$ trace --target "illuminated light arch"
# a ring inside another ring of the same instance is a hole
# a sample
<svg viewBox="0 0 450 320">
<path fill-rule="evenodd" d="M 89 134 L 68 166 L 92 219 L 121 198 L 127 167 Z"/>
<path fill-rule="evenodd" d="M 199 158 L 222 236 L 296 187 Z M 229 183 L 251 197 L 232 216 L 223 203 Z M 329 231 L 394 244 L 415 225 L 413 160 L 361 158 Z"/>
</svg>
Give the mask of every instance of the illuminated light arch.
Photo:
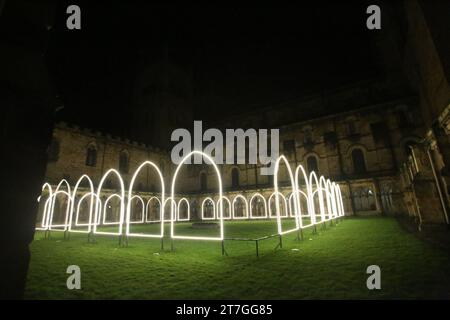
<svg viewBox="0 0 450 320">
<path fill-rule="evenodd" d="M 239 194 L 235 196 L 232 202 L 232 219 L 237 220 L 241 220 L 248 219 L 249 217 L 248 203 L 246 198 L 243 195 Z M 237 217 L 235 214 L 235 205 L 238 199 L 242 199 L 245 205 L 245 215 L 241 217 Z"/>
<path fill-rule="evenodd" d="M 303 209 L 301 203 L 301 199 L 304 199 L 306 203 L 306 216 L 309 216 L 309 211 L 308 213 L 309 207 L 309 198 L 307 193 L 302 190 L 298 189 L 297 191 L 298 197 L 298 204 L 299 220 L 299 224 L 300 228 L 305 228 L 311 225 L 312 224 L 309 224 L 305 226 L 303 224 Z"/>
<path fill-rule="evenodd" d="M 339 184 L 336 184 L 336 192 L 338 196 L 338 202 L 340 210 L 339 213 L 339 217 L 341 217 L 345 215 L 345 212 L 343 202 L 342 195 L 341 191 L 340 186 Z"/>
<path fill-rule="evenodd" d="M 175 207 L 175 215 L 176 217 L 177 204 L 175 200 L 171 197 L 168 197 L 164 202 L 164 209 L 165 211 L 165 207 L 170 200 L 171 204 L 171 211 L 173 207 L 174 209 Z M 170 217 L 170 220 L 166 220 L 165 216 L 161 216 L 163 217 L 163 222 L 168 221 L 172 220 L 171 219 Z"/>
<path fill-rule="evenodd" d="M 125 189 L 123 180 L 120 174 L 117 170 L 113 169 L 109 169 L 103 176 L 99 184 L 97 191 L 97 196 L 100 198 L 104 182 L 110 174 L 114 174 L 118 178 L 120 185 L 120 193 L 119 197 L 120 201 L 119 228 L 118 232 L 97 231 L 98 223 L 96 222 L 100 221 L 100 217 L 101 213 L 97 205 L 96 207 L 95 214 L 94 222 L 95 220 L 93 231 L 94 234 L 115 235 L 119 235 L 119 236 L 123 234 L 123 224 L 125 216 L 125 203 L 124 205 L 125 197 Z M 106 203 L 104 205 L 106 208 Z"/>
<path fill-rule="evenodd" d="M 154 223 L 161 222 L 161 219 L 164 209 L 159 198 L 155 196 L 153 196 L 147 201 L 146 208 L 146 222 L 149 223 Z M 149 211 L 149 206 L 153 200 L 156 200 L 159 204 L 159 219 L 155 220 L 151 220 L 150 218 Z"/>
<path fill-rule="evenodd" d="M 51 205 L 49 217 L 47 221 L 48 229 L 46 230 L 65 231 L 67 230 L 67 224 L 71 202 L 71 197 L 70 192 L 61 190 L 57 190 L 59 191 L 55 191 L 52 195 L 52 200 L 50 201 Z M 64 223 L 62 224 L 53 224 L 54 213 L 54 209 L 56 200 L 56 197 L 60 194 L 66 196 L 67 201 L 66 208 L 66 212 L 64 216 Z M 64 229 L 53 229 L 56 228 L 60 228 L 62 227 Z"/>
<path fill-rule="evenodd" d="M 326 199 L 326 208 L 327 206 L 326 215 L 324 212 L 325 218 L 325 220 L 330 220 L 334 217 L 332 215 L 331 198 L 331 194 L 329 188 L 328 181 L 331 181 L 328 179 L 326 180 L 322 175 L 319 180 L 320 186 L 325 193 Z"/>
<path fill-rule="evenodd" d="M 299 194 L 307 195 L 307 213 L 308 214 L 299 216 L 299 221 L 302 228 L 306 228 L 313 225 L 311 221 L 309 224 L 303 225 L 303 216 L 308 216 L 308 217 L 312 215 L 311 202 L 310 196 L 311 192 L 311 187 L 309 181 L 308 175 L 307 175 L 305 170 L 301 164 L 299 165 L 298 165 L 295 171 L 295 185 L 298 191 L 299 189 L 300 191 L 299 179 L 299 175 L 302 174 L 306 187 L 306 192 L 300 193 Z M 297 197 L 297 205 L 299 209 L 301 206 L 300 201 L 300 197 Z"/>
<path fill-rule="evenodd" d="M 336 209 L 335 213 L 334 218 L 336 218 L 340 217 L 341 211 L 339 200 L 339 195 L 337 190 L 338 184 L 334 184 L 336 185 L 333 185 L 333 191 L 334 195 L 333 196 L 335 200 L 336 205 Z"/>
<path fill-rule="evenodd" d="M 93 196 L 96 200 L 96 202 L 95 207 L 99 206 L 101 209 L 101 201 L 97 194 L 95 193 L 88 192 L 81 197 L 78 202 L 75 213 L 75 225 L 76 227 L 81 226 L 88 226 L 88 230 L 81 230 L 73 229 L 73 224 L 71 223 L 69 227 L 69 231 L 73 232 L 82 233 L 88 233 L 90 232 L 94 222 L 92 221 L 92 217 L 89 218 L 89 222 L 87 223 L 78 223 L 79 219 L 80 209 L 81 205 L 86 197 L 91 196 Z"/>
<path fill-rule="evenodd" d="M 253 194 L 249 201 L 250 214 L 250 218 L 253 219 L 265 219 L 268 217 L 268 213 L 266 199 L 259 193 L 257 192 Z M 262 199 L 264 206 L 264 215 L 262 216 L 253 216 L 252 205 L 253 200 L 257 197 L 261 199 Z"/>
<path fill-rule="evenodd" d="M 194 150 L 185 156 L 181 161 L 177 167 L 174 174 L 172 179 L 171 192 L 171 196 L 174 197 L 175 195 L 175 185 L 177 176 L 180 169 L 185 162 L 191 157 L 196 154 L 201 156 L 209 162 L 214 168 L 217 175 L 219 186 L 219 199 L 221 199 L 223 195 L 222 192 L 222 181 L 219 169 L 211 157 L 204 153 L 203 152 Z M 205 240 L 214 240 L 223 241 L 224 237 L 223 210 L 222 201 L 220 201 L 218 211 L 218 217 L 220 221 L 220 235 L 217 237 L 213 237 L 183 236 L 179 236 L 175 235 L 174 230 L 174 219 L 175 215 L 172 207 L 171 212 L 171 237 L 177 239 Z"/>
<path fill-rule="evenodd" d="M 275 192 L 273 192 L 269 197 L 268 202 L 267 200 L 268 205 L 269 217 L 272 218 L 276 218 L 276 211 L 274 215 L 271 208 L 271 202 L 274 196 L 275 196 Z M 283 200 L 284 206 L 284 215 L 280 216 L 283 218 L 287 218 L 288 216 L 288 206 L 287 201 L 285 197 L 282 193 L 279 193 L 279 194 Z"/>
<path fill-rule="evenodd" d="M 289 233 L 295 231 L 299 230 L 299 219 L 297 197 L 297 189 L 290 165 L 286 157 L 282 155 L 277 158 L 275 163 L 274 176 L 274 190 L 276 201 L 276 211 L 278 230 L 278 234 L 281 235 Z M 291 182 L 292 191 L 294 195 L 295 204 L 294 208 L 295 212 L 295 217 L 296 227 L 286 230 L 287 231 L 282 230 L 281 215 L 280 217 L 279 199 L 278 174 L 280 165 L 280 161 L 283 161 L 285 163 Z"/>
<path fill-rule="evenodd" d="M 132 177 L 129 188 L 128 193 L 128 199 L 126 211 L 126 235 L 129 236 L 145 237 L 162 238 L 164 235 L 164 207 L 160 215 L 161 221 L 160 230 L 160 234 L 154 234 L 134 233 L 130 232 L 130 216 L 131 206 L 132 192 L 135 181 L 139 173 L 143 167 L 147 165 L 155 169 L 158 175 L 160 180 L 161 190 L 161 202 L 165 204 L 165 189 L 164 180 L 161 172 L 158 166 L 154 163 L 150 161 L 145 161 L 137 168 Z M 143 221 L 145 218 L 145 212 L 144 203 L 142 199 L 143 209 L 142 213 Z"/>
<path fill-rule="evenodd" d="M 90 192 L 86 193 L 90 195 L 89 218 L 89 224 L 77 225 L 78 217 L 78 215 L 75 222 L 76 226 L 87 226 L 88 228 L 87 232 L 89 233 L 91 231 L 94 206 L 95 192 L 92 180 L 91 181 L 90 177 L 85 174 L 83 174 L 78 180 L 74 187 L 72 194 L 72 199 L 70 211 L 69 222 L 69 226 L 67 230 L 72 231 L 73 216 L 74 212 L 75 201 L 77 194 L 78 189 L 80 185 L 83 180 L 87 180 L 89 185 Z M 77 211 L 79 211 L 79 204 L 77 207 Z M 79 201 L 80 203 L 81 199 L 84 199 L 84 195 Z M 82 232 L 82 230 L 77 230 L 77 232 Z"/>
<path fill-rule="evenodd" d="M 225 216 L 225 213 L 223 219 L 228 220 L 230 220 L 232 217 L 232 213 L 231 202 L 227 196 L 222 196 L 222 200 L 223 198 L 228 205 L 228 216 Z M 219 198 L 216 205 L 218 209 L 219 206 L 219 203 L 220 199 Z M 224 209 L 223 212 L 225 212 L 226 211 Z"/>
<path fill-rule="evenodd" d="M 337 202 L 336 187 L 336 183 L 334 182 L 333 181 L 331 185 L 332 191 L 332 203 L 334 215 L 334 217 L 337 217 L 338 215 L 338 210 L 337 206 L 338 206 Z"/>
<path fill-rule="evenodd" d="M 55 190 L 55 192 L 59 191 L 59 190 L 62 186 L 64 184 L 66 186 L 67 190 L 68 193 L 71 194 L 71 190 L 70 185 L 66 179 L 62 179 L 58 184 Z"/>
<path fill-rule="evenodd" d="M 106 221 L 107 215 L 107 211 L 109 202 L 114 198 L 116 198 L 120 201 L 119 202 L 121 201 L 121 196 L 115 193 L 110 195 L 106 198 L 106 199 L 104 203 L 102 215 L 102 220 L 101 224 L 104 225 L 116 225 L 120 224 L 120 215 L 119 217 L 119 221 Z M 97 223 L 100 224 L 100 222 Z"/>
<path fill-rule="evenodd" d="M 315 203 L 314 199 L 316 192 L 318 195 L 319 210 L 322 214 L 324 212 L 323 203 L 323 196 L 320 190 L 320 187 L 319 180 L 313 170 L 310 174 L 310 179 L 309 183 L 310 187 L 310 194 L 309 192 L 310 198 L 311 214 L 310 216 L 312 221 L 311 222 L 313 225 L 317 224 L 317 215 Z M 315 184 L 315 190 L 313 187 Z"/>
<path fill-rule="evenodd" d="M 214 200 L 210 197 L 205 197 L 201 204 L 201 214 L 202 220 L 215 220 L 216 218 L 216 208 Z M 213 216 L 211 217 L 205 217 L 205 205 L 208 201 L 212 203 L 213 209 Z"/>
<path fill-rule="evenodd" d="M 178 201 L 177 210 L 177 220 L 180 221 L 189 221 L 190 219 L 190 205 L 188 200 L 184 197 Z M 187 218 L 181 218 L 180 215 L 181 210 L 180 209 L 183 202 L 187 205 Z"/>
<path fill-rule="evenodd" d="M 335 188 L 338 211 L 338 216 L 336 217 L 343 217 L 345 214 L 344 206 L 341 192 L 340 187 L 340 185 L 336 183 Z"/>
<path fill-rule="evenodd" d="M 39 203 L 42 199 L 42 193 L 43 195 L 45 189 L 48 189 L 48 196 L 44 204 L 42 220 L 41 221 L 41 226 L 34 229 L 39 230 L 46 230 L 48 229 L 47 218 L 50 213 L 49 199 L 53 198 L 52 197 L 53 191 L 51 185 L 48 183 L 44 183 L 41 190 L 41 194 L 38 198 L 37 200 Z"/>
<path fill-rule="evenodd" d="M 335 189 L 335 183 L 330 180 L 327 181 L 327 186 L 330 194 L 331 210 L 331 216 L 332 218 L 337 216 L 336 198 Z"/>
<path fill-rule="evenodd" d="M 286 199 L 288 204 L 288 216 L 292 218 L 295 218 L 295 212 L 296 211 L 292 210 L 292 203 L 296 204 L 295 203 L 294 197 L 293 199 L 294 194 L 292 191 Z"/>
<path fill-rule="evenodd" d="M 141 205 L 141 219 L 136 221 L 132 221 L 131 218 L 131 209 L 130 212 L 130 217 L 128 222 L 126 223 L 133 224 L 141 224 L 145 222 L 145 203 L 143 199 L 143 198 L 138 195 L 134 195 L 129 199 L 129 203 L 132 203 L 133 200 L 137 198 Z"/>
<path fill-rule="evenodd" d="M 315 215 L 316 219 L 315 224 L 317 225 L 326 222 L 327 220 L 325 217 L 324 211 L 319 208 L 320 212 L 319 214 L 316 213 Z M 320 204 L 322 200 L 322 202 L 323 204 L 323 198 L 321 201 L 319 198 L 320 198 L 320 194 L 325 190 L 322 190 L 322 188 L 318 187 L 313 191 L 312 195 L 313 201 L 317 194 L 319 205 L 320 208 L 321 206 Z M 320 217 L 320 220 L 317 219 L 317 217 Z"/>
<path fill-rule="evenodd" d="M 55 194 L 59 192 L 61 187 L 62 187 L 64 184 L 67 190 L 67 193 L 69 196 L 68 202 L 70 202 L 71 198 L 71 189 L 70 185 L 66 179 L 62 179 L 58 184 L 53 194 Z M 68 220 L 69 216 L 70 206 L 67 206 L 67 209 L 65 221 L 65 231 L 67 228 Z M 52 209 L 52 216 L 53 214 L 54 206 L 54 202 L 51 207 Z M 56 200 L 56 197 L 54 197 L 53 202 L 57 201 Z"/>
</svg>

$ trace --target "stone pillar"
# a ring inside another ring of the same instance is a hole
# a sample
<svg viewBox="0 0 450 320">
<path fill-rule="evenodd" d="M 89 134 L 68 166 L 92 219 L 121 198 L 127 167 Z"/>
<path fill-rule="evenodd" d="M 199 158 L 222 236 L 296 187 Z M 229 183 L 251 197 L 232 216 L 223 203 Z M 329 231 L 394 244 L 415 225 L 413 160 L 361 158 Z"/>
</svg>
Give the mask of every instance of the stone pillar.
<svg viewBox="0 0 450 320">
<path fill-rule="evenodd" d="M 381 212 L 382 215 L 385 215 L 385 211 L 382 203 L 381 194 L 381 190 L 379 180 L 376 178 L 373 179 L 373 180 L 375 192 L 375 197 L 377 209 Z"/>
<path fill-rule="evenodd" d="M 426 139 L 424 146 L 429 158 L 431 168 L 433 172 L 433 176 L 440 200 L 442 208 L 443 221 L 448 224 L 448 214 L 450 211 L 449 197 L 447 189 L 448 185 L 447 180 L 449 176 L 444 175 L 445 161 L 438 145 L 437 139 L 434 139 L 434 136 L 429 132 Z M 450 162 L 448 162 L 448 166 L 450 166 Z"/>
<path fill-rule="evenodd" d="M 450 212 L 450 138 L 450 105 L 448 105 L 441 114 L 438 119 L 438 123 L 433 126 L 433 131 L 437 146 L 437 148 L 433 148 L 433 162 L 439 166 L 436 173 L 438 181 L 441 187 L 441 193 L 443 194 L 446 211 L 444 217 L 448 226 L 449 224 L 449 219 L 448 215 Z"/>
</svg>

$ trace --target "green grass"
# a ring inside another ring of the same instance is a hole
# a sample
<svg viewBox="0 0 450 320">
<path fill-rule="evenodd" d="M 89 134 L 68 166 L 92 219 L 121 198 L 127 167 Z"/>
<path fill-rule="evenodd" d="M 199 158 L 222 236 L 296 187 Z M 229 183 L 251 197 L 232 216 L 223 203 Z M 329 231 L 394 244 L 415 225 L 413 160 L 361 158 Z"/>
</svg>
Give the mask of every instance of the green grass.
<svg viewBox="0 0 450 320">
<path fill-rule="evenodd" d="M 255 257 L 255 247 L 254 242 L 226 241 L 227 256 L 222 256 L 220 242 L 206 242 L 187 240 L 174 240 L 174 252 L 170 251 L 170 239 L 165 239 L 165 250 L 160 250 L 160 239 L 130 239 L 128 248 L 119 247 L 117 238 L 108 236 L 96 236 L 97 243 L 87 243 L 85 234 L 72 234 L 70 240 L 63 240 L 63 233 L 53 232 L 50 239 L 43 239 L 43 233 L 37 232 L 31 247 L 32 255 L 27 285 L 26 297 L 30 299 L 70 299 L 74 298 L 139 299 L 315 299 L 450 298 L 450 258 L 446 252 L 421 241 L 404 231 L 393 218 L 355 218 L 342 221 L 339 225 L 322 229 L 318 227 L 318 233 L 313 235 L 311 230 L 304 230 L 304 241 L 295 241 L 295 233 L 284 236 L 282 249 L 274 250 L 278 240 L 274 238 L 260 242 L 260 258 Z M 276 232 L 275 221 L 243 221 L 239 222 L 225 222 L 226 237 L 257 237 Z M 68 265 L 78 265 L 81 269 L 82 290 L 67 290 L 66 285 L 66 269 Z M 373 264 L 380 265 L 382 290 L 367 290 L 366 285 L 366 267 Z M 177 234 L 194 234 L 210 235 L 218 230 L 195 230 L 185 223 L 177 226 Z M 141 226 L 133 226 L 136 232 L 143 231 Z M 285 222 L 287 228 L 293 222 Z M 157 225 L 149 227 L 156 231 Z"/>
</svg>

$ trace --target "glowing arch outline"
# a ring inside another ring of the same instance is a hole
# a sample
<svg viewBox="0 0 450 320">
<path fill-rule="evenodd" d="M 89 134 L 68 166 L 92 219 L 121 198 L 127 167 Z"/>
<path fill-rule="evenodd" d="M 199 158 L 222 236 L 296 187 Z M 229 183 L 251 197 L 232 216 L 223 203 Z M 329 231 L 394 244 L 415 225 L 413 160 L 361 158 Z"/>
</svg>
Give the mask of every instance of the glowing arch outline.
<svg viewBox="0 0 450 320">
<path fill-rule="evenodd" d="M 266 200 L 262 194 L 258 192 L 257 192 L 253 194 L 249 201 L 250 215 L 250 219 L 266 219 L 268 216 L 268 212 Z M 257 197 L 258 197 L 262 199 L 264 206 L 264 215 L 262 216 L 253 216 L 252 208 L 252 204 L 253 200 Z"/>
<path fill-rule="evenodd" d="M 51 202 L 51 208 L 48 223 L 47 221 L 48 226 L 48 230 L 59 231 L 66 231 L 67 229 L 67 224 L 71 202 L 71 197 L 70 192 L 61 190 L 57 190 L 59 191 L 55 191 L 52 195 L 53 198 Z M 55 225 L 53 224 L 54 210 L 56 199 L 56 197 L 60 194 L 64 194 L 67 198 L 67 202 L 66 206 L 65 221 L 63 224 L 57 224 Z M 63 227 L 63 229 L 55 229 L 62 227 Z"/>
<path fill-rule="evenodd" d="M 142 197 L 138 195 L 135 195 L 128 199 L 130 204 L 135 198 L 138 199 L 141 204 L 141 213 L 142 217 L 140 220 L 136 221 L 132 221 L 131 218 L 131 209 L 130 212 L 130 221 L 127 223 L 132 224 L 141 224 L 145 222 L 145 203 Z"/>
<path fill-rule="evenodd" d="M 165 188 L 164 179 L 162 173 L 157 165 L 153 162 L 147 160 L 142 163 L 135 171 L 130 182 L 128 193 L 128 199 L 126 211 L 126 236 L 146 237 L 151 238 L 162 238 L 164 235 L 164 206 L 162 209 L 162 213 L 160 213 L 160 233 L 158 234 L 138 233 L 134 233 L 130 232 L 130 220 L 131 202 L 133 187 L 136 179 L 143 167 L 147 165 L 155 169 L 160 179 L 161 191 L 161 202 L 165 204 Z M 146 209 L 143 206 L 143 219 L 145 214 Z"/>
<path fill-rule="evenodd" d="M 202 220 L 215 220 L 216 218 L 216 208 L 214 200 L 210 197 L 205 197 L 202 202 L 201 205 L 201 216 Z M 204 213 L 204 208 L 205 204 L 207 201 L 211 202 L 213 207 L 213 216 L 211 217 L 205 217 Z"/>
<path fill-rule="evenodd" d="M 93 231 L 94 234 L 112 235 L 116 235 L 120 236 L 123 235 L 123 227 L 125 212 L 125 203 L 124 205 L 125 197 L 125 189 L 123 180 L 120 174 L 117 170 L 113 169 L 109 169 L 102 177 L 99 184 L 97 191 L 98 198 L 100 197 L 104 182 L 110 174 L 114 174 L 118 178 L 120 185 L 120 201 L 119 228 L 118 232 L 114 232 L 102 231 L 97 230 L 99 219 L 100 219 L 98 206 L 96 206 L 95 215 L 94 222 L 95 220 Z M 106 203 L 104 205 L 106 208 Z"/>
<path fill-rule="evenodd" d="M 75 215 L 75 226 L 88 226 L 88 230 L 82 230 L 72 229 L 73 225 L 71 223 L 69 232 L 82 233 L 87 233 L 91 232 L 94 221 L 92 221 L 92 217 L 90 218 L 90 222 L 86 223 L 78 223 L 79 220 L 80 208 L 81 205 L 84 200 L 84 198 L 89 196 L 93 196 L 96 200 L 95 207 L 99 206 L 101 209 L 101 201 L 100 199 L 95 192 L 91 194 L 91 192 L 88 192 L 83 195 L 79 200 L 76 208 Z"/>
<path fill-rule="evenodd" d="M 196 154 L 201 156 L 209 161 L 214 168 L 216 172 L 219 185 L 219 199 L 221 199 L 223 195 L 222 190 L 222 181 L 220 171 L 212 158 L 203 152 L 195 150 L 192 151 L 183 158 L 178 165 L 175 171 L 172 179 L 171 192 L 171 196 L 174 197 L 175 195 L 175 184 L 178 173 L 183 164 L 192 156 Z M 174 230 L 174 215 L 173 208 L 171 208 L 171 238 L 176 239 L 204 240 L 209 240 L 222 241 L 224 238 L 224 226 L 223 222 L 222 201 L 220 201 L 219 209 L 220 231 L 220 237 L 211 237 L 183 236 L 179 236 L 175 235 Z"/>
<path fill-rule="evenodd" d="M 177 208 L 177 221 L 190 221 L 190 205 L 188 199 L 184 197 L 183 197 L 178 201 Z M 187 204 L 187 218 L 180 218 L 180 213 L 181 203 L 184 202 Z"/>
<path fill-rule="evenodd" d="M 277 218 L 278 234 L 280 235 L 287 234 L 291 232 L 299 230 L 299 225 L 298 204 L 296 200 L 297 198 L 297 189 L 291 167 L 287 159 L 284 155 L 280 155 L 277 159 L 275 163 L 274 176 L 274 189 L 276 200 L 276 212 Z M 281 159 L 283 160 L 286 166 L 291 182 L 292 191 L 294 195 L 295 204 L 294 208 L 295 212 L 295 217 L 296 227 L 286 230 L 287 231 L 282 230 L 282 226 L 279 208 L 279 198 L 278 177 L 278 173 Z"/>
<path fill-rule="evenodd" d="M 164 209 L 168 201 L 172 202 L 171 203 L 171 211 L 173 206 L 175 209 L 175 214 L 176 216 L 177 205 L 176 200 L 175 200 L 171 197 L 169 197 L 165 199 L 164 204 Z M 163 222 L 167 221 L 171 221 L 170 220 L 166 220 L 164 216 L 163 218 Z"/>
<path fill-rule="evenodd" d="M 113 193 L 106 198 L 103 205 L 102 218 L 102 222 L 98 221 L 97 223 L 103 225 L 119 225 L 120 223 L 120 215 L 119 217 L 119 221 L 115 221 L 109 222 L 106 221 L 106 217 L 107 211 L 106 213 L 108 203 L 114 198 L 118 198 L 120 203 L 120 201 L 122 201 L 121 197 L 117 193 Z"/>
<path fill-rule="evenodd" d="M 332 217 L 331 197 L 331 196 L 328 184 L 329 179 L 325 179 L 324 175 L 323 177 L 322 175 L 319 180 L 320 185 L 323 191 L 325 191 L 326 199 L 326 205 L 327 209 L 325 213 L 325 220 L 330 220 L 334 217 Z"/>
<path fill-rule="evenodd" d="M 153 196 L 149 198 L 146 205 L 146 223 L 156 223 L 161 222 L 161 218 L 163 211 L 163 206 L 161 205 L 161 201 L 158 197 L 154 196 Z M 149 217 L 149 204 L 150 204 L 152 200 L 156 200 L 159 204 L 160 209 L 159 210 L 159 219 L 155 220 L 150 220 Z"/>
<path fill-rule="evenodd" d="M 274 192 L 269 196 L 268 201 L 268 206 L 269 214 L 269 218 L 276 218 L 276 211 L 274 215 L 273 215 L 271 207 L 271 202 L 274 196 L 275 196 L 275 192 Z M 283 218 L 288 218 L 288 207 L 286 198 L 280 191 L 279 193 L 280 195 L 283 200 L 285 211 L 284 209 L 285 215 L 280 216 Z"/>
<path fill-rule="evenodd" d="M 70 210 L 69 221 L 69 225 L 68 230 L 72 232 L 73 217 L 75 201 L 77 194 L 78 189 L 82 181 L 86 179 L 88 181 L 89 185 L 90 192 L 86 193 L 91 195 L 89 210 L 89 223 L 80 225 L 78 223 L 78 216 L 76 216 L 75 226 L 87 226 L 88 228 L 87 233 L 91 232 L 93 212 L 94 208 L 94 204 L 95 192 L 92 180 L 87 174 L 83 174 L 77 181 L 72 192 L 72 201 Z M 82 230 L 78 230 L 75 232 L 82 232 Z M 82 196 L 79 201 L 85 197 Z M 79 205 L 77 205 L 77 210 L 79 209 Z"/>
<path fill-rule="evenodd" d="M 42 198 L 43 191 L 47 188 L 48 190 L 48 196 L 44 204 L 42 220 L 41 221 L 41 227 L 35 227 L 36 230 L 48 230 L 47 217 L 49 214 L 50 207 L 49 206 L 49 200 L 52 196 L 53 192 L 51 185 L 48 183 L 44 183 L 41 189 L 41 194 L 36 201 L 40 202 Z"/>
<path fill-rule="evenodd" d="M 232 219 L 235 220 L 242 220 L 249 219 L 249 213 L 248 202 L 246 198 L 241 194 L 237 194 L 233 199 L 232 204 Z M 235 212 L 235 204 L 238 198 L 243 200 L 245 204 L 245 210 L 246 214 L 244 216 L 240 217 L 236 217 Z"/>
<path fill-rule="evenodd" d="M 228 214 L 229 214 L 228 216 L 224 216 L 223 219 L 227 220 L 231 220 L 232 219 L 231 206 L 231 202 L 227 196 L 221 196 L 223 197 L 221 198 L 226 200 L 224 201 L 228 203 Z M 216 203 L 217 203 L 217 208 L 219 205 L 219 201 L 222 199 L 218 199 Z"/>
</svg>

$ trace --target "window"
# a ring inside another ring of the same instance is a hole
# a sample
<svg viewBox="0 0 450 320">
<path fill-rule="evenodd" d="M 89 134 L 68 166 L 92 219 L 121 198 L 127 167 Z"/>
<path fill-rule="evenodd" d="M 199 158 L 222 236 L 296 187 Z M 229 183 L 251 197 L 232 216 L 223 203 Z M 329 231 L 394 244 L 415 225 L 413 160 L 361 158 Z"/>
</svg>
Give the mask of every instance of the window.
<svg viewBox="0 0 450 320">
<path fill-rule="evenodd" d="M 295 141 L 293 140 L 287 140 L 283 141 L 283 146 L 284 152 L 289 154 L 290 153 L 294 153 L 295 151 Z"/>
<path fill-rule="evenodd" d="M 119 171 L 122 173 L 128 173 L 129 169 L 129 157 L 128 152 L 124 151 L 123 150 L 120 154 L 119 159 Z"/>
<path fill-rule="evenodd" d="M 309 173 L 313 171 L 317 173 L 318 173 L 318 165 L 316 157 L 311 155 L 312 156 L 307 157 L 307 168 Z"/>
<path fill-rule="evenodd" d="M 353 192 L 353 197 L 355 209 L 357 211 L 369 211 L 376 210 L 376 205 L 374 193 L 370 188 L 364 187 L 355 188 Z"/>
<path fill-rule="evenodd" d="M 53 138 L 49 147 L 48 152 L 48 161 L 50 162 L 54 162 L 58 161 L 59 157 L 60 145 L 59 140 L 55 138 Z"/>
<path fill-rule="evenodd" d="M 354 172 L 357 173 L 362 173 L 366 172 L 366 168 L 364 154 L 362 150 L 360 149 L 353 149 L 352 153 L 352 157 Z"/>
<path fill-rule="evenodd" d="M 95 147 L 96 146 L 90 145 L 87 150 L 86 159 L 86 160 L 85 164 L 88 166 L 92 166 L 92 167 L 96 166 L 97 156 L 97 151 Z"/>
<path fill-rule="evenodd" d="M 231 184 L 233 188 L 235 188 L 239 187 L 239 169 L 237 168 L 233 168 L 231 172 Z"/>
<path fill-rule="evenodd" d="M 202 172 L 200 175 L 200 190 L 202 191 L 206 191 L 207 189 L 207 177 L 206 173 Z"/>
</svg>

